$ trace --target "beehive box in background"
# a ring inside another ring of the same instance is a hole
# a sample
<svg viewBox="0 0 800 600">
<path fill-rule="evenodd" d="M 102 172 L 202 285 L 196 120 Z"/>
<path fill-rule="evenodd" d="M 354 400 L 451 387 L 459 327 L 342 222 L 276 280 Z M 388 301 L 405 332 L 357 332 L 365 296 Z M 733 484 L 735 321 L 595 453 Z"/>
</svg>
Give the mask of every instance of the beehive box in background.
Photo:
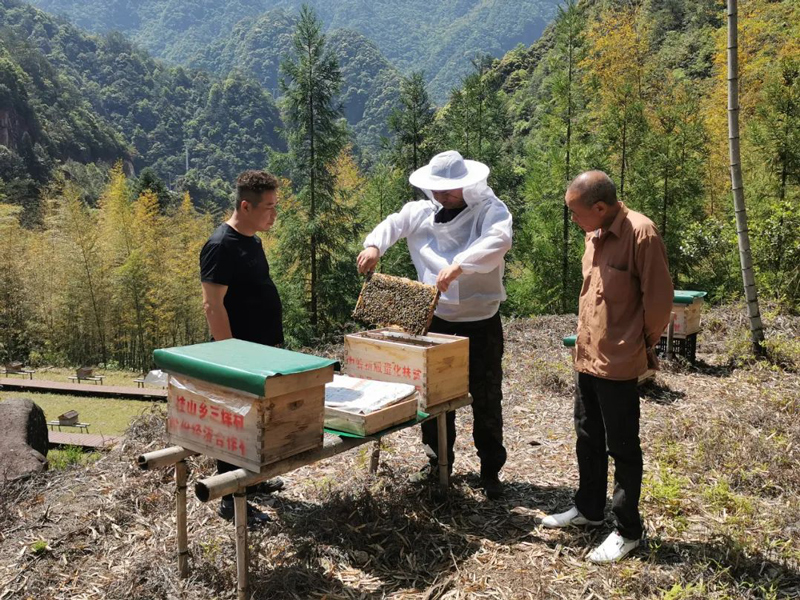
<svg viewBox="0 0 800 600">
<path fill-rule="evenodd" d="M 674 336 L 682 338 L 700 331 L 700 323 L 702 306 L 706 292 L 674 290 L 673 305 L 672 311 L 675 315 L 674 326 Z"/>
<path fill-rule="evenodd" d="M 59 424 L 64 425 L 72 425 L 77 423 L 79 418 L 79 413 L 74 410 L 69 410 L 64 413 L 58 416 L 58 420 Z"/>
<path fill-rule="evenodd" d="M 168 442 L 258 473 L 263 466 L 301 452 L 320 447 L 323 441 L 323 428 L 325 384 L 332 380 L 334 361 L 236 340 L 224 341 L 156 351 L 153 358 L 162 370 L 169 372 L 167 430 Z"/>
<path fill-rule="evenodd" d="M 436 405 L 467 394 L 469 390 L 469 339 L 464 337 L 431 333 L 424 336 L 417 336 L 396 330 L 385 328 L 345 335 L 345 373 L 354 377 L 410 384 L 415 386 L 419 394 L 419 405 L 422 410 L 428 410 Z"/>
</svg>

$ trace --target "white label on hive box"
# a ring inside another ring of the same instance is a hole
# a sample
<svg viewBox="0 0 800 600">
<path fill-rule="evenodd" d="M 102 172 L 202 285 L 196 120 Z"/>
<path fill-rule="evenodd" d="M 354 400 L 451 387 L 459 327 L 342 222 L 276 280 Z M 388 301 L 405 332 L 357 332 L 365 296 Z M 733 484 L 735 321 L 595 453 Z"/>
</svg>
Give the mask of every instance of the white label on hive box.
<svg viewBox="0 0 800 600">
<path fill-rule="evenodd" d="M 168 411 L 167 430 L 170 435 L 186 439 L 192 439 L 200 444 L 243 456 L 258 450 L 257 438 L 258 430 L 253 424 L 248 424 L 244 417 L 217 405 L 191 399 L 179 394 L 170 400 Z"/>
<path fill-rule="evenodd" d="M 252 410 L 252 403 L 243 392 L 240 397 L 233 396 L 224 398 L 208 389 L 200 389 L 188 382 L 171 376 L 168 397 L 167 431 L 172 441 L 190 440 L 199 445 L 214 450 L 244 457 L 257 456 L 260 451 L 258 412 Z"/>
</svg>

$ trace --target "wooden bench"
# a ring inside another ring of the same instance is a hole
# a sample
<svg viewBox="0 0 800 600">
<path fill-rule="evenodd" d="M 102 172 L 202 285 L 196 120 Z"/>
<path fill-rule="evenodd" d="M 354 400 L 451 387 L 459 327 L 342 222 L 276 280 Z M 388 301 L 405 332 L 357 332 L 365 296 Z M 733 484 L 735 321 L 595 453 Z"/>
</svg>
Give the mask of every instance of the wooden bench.
<svg viewBox="0 0 800 600">
<path fill-rule="evenodd" d="M 5 375 L 22 375 L 23 378 L 28 377 L 32 380 L 33 376 L 34 370 L 24 368 L 23 363 L 19 362 L 13 362 L 4 364 Z"/>
<path fill-rule="evenodd" d="M 145 380 L 143 377 L 142 378 L 138 378 L 134 379 L 134 381 L 137 385 L 137 388 L 144 388 Z"/>
<path fill-rule="evenodd" d="M 88 430 L 90 423 L 77 422 L 73 423 L 64 423 L 55 419 L 54 421 L 48 421 L 47 424 L 52 431 L 56 426 L 60 432 L 62 427 L 72 427 L 81 430 L 85 433 L 89 433 Z"/>
<path fill-rule="evenodd" d="M 91 381 L 97 384 L 102 384 L 104 376 L 98 375 L 93 375 L 93 369 L 88 367 L 82 367 L 76 370 L 76 375 L 67 377 L 70 380 L 79 383 L 84 380 L 87 381 Z"/>
<path fill-rule="evenodd" d="M 90 376 L 86 377 L 82 376 L 76 376 L 68 376 L 69 380 L 78 382 L 79 383 L 82 381 L 91 381 L 97 384 L 102 384 L 104 376 Z"/>
</svg>

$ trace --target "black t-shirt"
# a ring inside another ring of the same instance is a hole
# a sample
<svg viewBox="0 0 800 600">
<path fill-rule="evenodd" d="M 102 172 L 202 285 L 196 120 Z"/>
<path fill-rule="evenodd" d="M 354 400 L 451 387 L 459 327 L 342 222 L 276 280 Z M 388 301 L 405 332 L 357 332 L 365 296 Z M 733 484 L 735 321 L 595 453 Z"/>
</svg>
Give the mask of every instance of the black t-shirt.
<svg viewBox="0 0 800 600">
<path fill-rule="evenodd" d="M 442 207 L 434 216 L 434 223 L 447 223 L 451 221 L 459 214 L 464 211 L 467 207 L 466 203 L 465 205 L 455 208 L 446 208 Z"/>
<path fill-rule="evenodd" d="M 229 286 L 224 301 L 233 337 L 239 339 L 272 346 L 284 343 L 282 319 L 282 305 L 277 289 L 270 276 L 269 267 L 260 239 L 256 236 L 246 236 L 239 233 L 225 222 L 214 231 L 200 253 L 201 281 Z"/>
</svg>

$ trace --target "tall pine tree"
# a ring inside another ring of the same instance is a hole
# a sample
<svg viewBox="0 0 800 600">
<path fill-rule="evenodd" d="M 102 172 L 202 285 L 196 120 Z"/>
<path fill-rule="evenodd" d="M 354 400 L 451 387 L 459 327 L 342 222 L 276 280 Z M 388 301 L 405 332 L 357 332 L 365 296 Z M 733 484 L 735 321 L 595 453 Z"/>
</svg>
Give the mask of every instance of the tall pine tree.
<svg viewBox="0 0 800 600">
<path fill-rule="evenodd" d="M 394 161 L 396 166 L 407 174 L 411 173 L 427 162 L 430 157 L 425 144 L 434 116 L 434 110 L 431 104 L 425 85 L 423 72 L 415 72 L 401 80 L 400 107 L 392 112 L 389 119 L 389 129 L 395 136 Z"/>
<path fill-rule="evenodd" d="M 309 317 L 314 334 L 320 334 L 320 311 L 329 303 L 326 290 L 321 284 L 328 274 L 320 271 L 331 267 L 333 256 L 346 248 L 348 233 L 342 230 L 343 214 L 350 208 L 337 202 L 335 174 L 331 167 L 348 142 L 342 112 L 335 99 L 340 90 L 342 79 L 336 56 L 326 44 L 320 23 L 312 9 L 303 4 L 292 42 L 292 53 L 281 65 L 285 129 L 288 145 L 288 157 L 297 194 L 297 202 L 292 205 L 295 211 L 285 211 L 285 218 L 295 220 L 297 227 L 283 228 L 286 235 L 282 241 L 281 254 L 284 259 L 301 260 L 305 267 L 299 271 L 307 275 L 306 285 Z"/>
</svg>

